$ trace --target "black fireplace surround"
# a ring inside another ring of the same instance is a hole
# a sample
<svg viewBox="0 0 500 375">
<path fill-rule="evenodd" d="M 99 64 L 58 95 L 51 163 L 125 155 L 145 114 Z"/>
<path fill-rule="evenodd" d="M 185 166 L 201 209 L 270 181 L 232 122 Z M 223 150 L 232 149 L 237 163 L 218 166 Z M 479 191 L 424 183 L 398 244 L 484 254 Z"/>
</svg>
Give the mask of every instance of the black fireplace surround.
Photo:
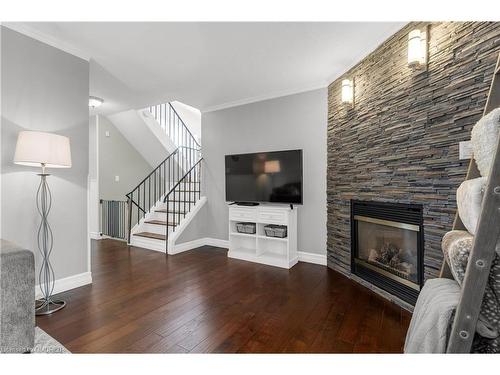
<svg viewBox="0 0 500 375">
<path fill-rule="evenodd" d="M 351 269 L 352 273 L 408 303 L 414 305 L 423 284 L 423 251 L 424 247 L 422 205 L 351 200 Z"/>
</svg>

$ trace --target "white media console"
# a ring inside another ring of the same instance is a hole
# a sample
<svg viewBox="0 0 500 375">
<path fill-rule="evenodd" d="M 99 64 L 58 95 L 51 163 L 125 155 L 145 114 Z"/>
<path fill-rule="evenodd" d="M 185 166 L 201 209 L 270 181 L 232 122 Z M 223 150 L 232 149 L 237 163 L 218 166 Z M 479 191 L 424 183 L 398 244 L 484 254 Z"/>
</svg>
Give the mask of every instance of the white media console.
<svg viewBox="0 0 500 375">
<path fill-rule="evenodd" d="M 260 204 L 262 205 L 249 207 L 233 205 L 229 205 L 229 248 L 228 257 L 270 265 L 289 269 L 295 265 L 298 260 L 297 245 L 297 208 L 295 207 L 266 204 Z M 287 237 L 283 238 L 269 237 L 265 235 L 264 226 L 270 224 L 287 225 Z M 236 224 L 241 222 L 256 223 L 256 234 L 239 233 L 236 228 Z"/>
</svg>

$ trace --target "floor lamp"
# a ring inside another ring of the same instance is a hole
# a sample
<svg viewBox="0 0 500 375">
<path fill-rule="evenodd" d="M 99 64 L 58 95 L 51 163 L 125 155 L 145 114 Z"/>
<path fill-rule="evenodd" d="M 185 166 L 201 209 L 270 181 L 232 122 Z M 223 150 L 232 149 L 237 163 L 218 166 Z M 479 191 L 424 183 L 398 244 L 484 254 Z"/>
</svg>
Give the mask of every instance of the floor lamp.
<svg viewBox="0 0 500 375">
<path fill-rule="evenodd" d="M 69 139 L 66 137 L 50 133 L 31 131 L 21 131 L 18 136 L 14 159 L 14 163 L 20 165 L 41 167 L 40 182 L 36 196 L 36 203 L 41 219 L 37 234 L 37 242 L 38 248 L 42 256 L 42 261 L 39 273 L 39 284 L 43 297 L 36 301 L 35 311 L 36 315 L 47 315 L 55 312 L 63 308 L 66 304 L 64 301 L 52 299 L 52 294 L 54 290 L 55 280 L 55 276 L 54 271 L 50 262 L 50 257 L 53 247 L 53 234 L 48 221 L 48 217 L 52 203 L 52 198 L 50 190 L 47 183 L 47 177 L 50 175 L 45 172 L 47 168 L 71 168 L 71 156 Z"/>
</svg>

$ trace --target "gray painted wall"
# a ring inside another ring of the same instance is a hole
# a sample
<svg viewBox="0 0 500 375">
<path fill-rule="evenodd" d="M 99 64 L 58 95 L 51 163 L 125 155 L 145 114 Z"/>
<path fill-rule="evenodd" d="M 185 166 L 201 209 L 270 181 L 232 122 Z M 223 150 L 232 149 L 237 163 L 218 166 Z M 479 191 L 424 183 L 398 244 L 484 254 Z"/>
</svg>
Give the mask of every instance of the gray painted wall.
<svg viewBox="0 0 500 375">
<path fill-rule="evenodd" d="M 135 188 L 139 182 L 151 172 L 153 168 L 137 151 L 105 116 L 99 116 L 98 124 L 99 156 L 99 194 L 101 199 L 112 200 L 126 200 L 125 195 Z M 119 182 L 115 182 L 115 176 L 119 176 Z M 106 132 L 109 132 L 109 137 L 106 137 Z"/>
<path fill-rule="evenodd" d="M 327 216 L 326 191 L 327 137 L 327 89 L 321 89 L 312 91 L 202 114 L 202 138 L 204 162 L 203 194 L 207 197 L 206 237 L 228 240 L 228 208 L 225 202 L 225 187 L 224 154 L 291 149 L 303 149 L 304 167 L 304 205 L 298 207 L 298 251 L 326 254 L 326 220 Z M 186 233 L 185 239 L 191 233 Z"/>
<path fill-rule="evenodd" d="M 98 116 L 94 115 L 89 118 L 89 176 L 88 183 L 89 205 L 88 209 L 89 221 L 89 231 L 94 239 L 99 235 L 100 229 L 100 208 L 99 195 L 98 172 Z"/>
<path fill-rule="evenodd" d="M 203 238 L 209 237 L 207 233 L 208 221 L 208 207 L 206 203 L 200 210 L 189 224 L 180 235 L 175 244 L 179 244 L 192 241 Z"/>
<path fill-rule="evenodd" d="M 70 138 L 72 157 L 72 169 L 49 169 L 48 183 L 52 191 L 53 203 L 49 218 L 54 235 L 54 246 L 51 260 L 57 279 L 87 272 L 88 241 L 87 226 L 87 185 L 89 156 L 88 129 L 89 63 L 83 60 L 6 28 L 2 28 L 1 59 L 1 109 L 1 166 L 2 184 L 1 195 L 2 237 L 34 251 L 37 270 L 41 263 L 36 244 L 36 234 L 40 220 L 34 203 L 39 180 L 40 169 L 16 165 L 12 162 L 18 133 L 23 130 L 36 130 L 56 133 Z"/>
</svg>

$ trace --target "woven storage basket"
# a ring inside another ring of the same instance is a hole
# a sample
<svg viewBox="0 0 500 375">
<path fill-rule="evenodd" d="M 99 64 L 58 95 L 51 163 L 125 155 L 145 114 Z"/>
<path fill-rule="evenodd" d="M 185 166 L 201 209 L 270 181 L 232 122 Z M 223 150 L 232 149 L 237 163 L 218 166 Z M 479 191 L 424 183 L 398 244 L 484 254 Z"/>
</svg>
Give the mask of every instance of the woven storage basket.
<svg viewBox="0 0 500 375">
<path fill-rule="evenodd" d="M 264 226 L 264 229 L 266 236 L 271 237 L 283 238 L 287 237 L 287 226 L 269 224 L 269 225 Z"/>
<path fill-rule="evenodd" d="M 236 229 L 238 233 L 255 234 L 256 232 L 256 224 L 254 223 L 242 222 L 238 222 L 240 223 L 236 223 Z"/>
</svg>

